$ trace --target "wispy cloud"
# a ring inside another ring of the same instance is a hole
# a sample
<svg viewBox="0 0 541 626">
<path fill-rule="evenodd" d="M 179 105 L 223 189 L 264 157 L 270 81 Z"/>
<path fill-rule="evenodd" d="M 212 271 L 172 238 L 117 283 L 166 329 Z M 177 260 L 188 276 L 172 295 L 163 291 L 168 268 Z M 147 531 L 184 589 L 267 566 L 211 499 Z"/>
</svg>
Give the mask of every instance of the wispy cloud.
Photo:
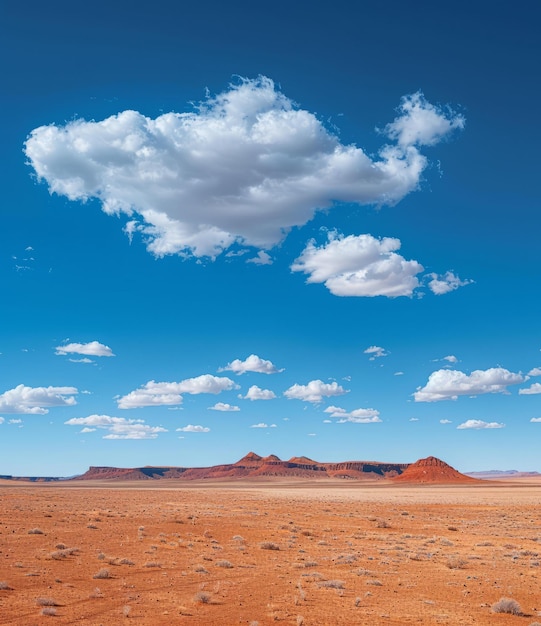
<svg viewBox="0 0 541 626">
<path fill-rule="evenodd" d="M 97 341 L 93 341 L 86 343 L 69 343 L 62 346 L 57 346 L 55 350 L 57 355 L 65 355 L 74 353 L 88 356 L 101 357 L 111 357 L 115 356 L 111 348 Z"/>
<path fill-rule="evenodd" d="M 160 427 L 155 427 L 145 424 L 143 420 L 139 419 L 129 419 L 104 415 L 93 414 L 87 417 L 73 418 L 65 422 L 66 425 L 75 426 L 84 426 L 80 433 L 89 433 L 99 429 L 107 431 L 102 439 L 156 439 L 159 433 L 167 432 L 167 429 Z"/>
<path fill-rule="evenodd" d="M 430 374 L 427 384 L 423 387 L 419 387 L 413 395 L 416 402 L 432 402 L 451 399 L 455 400 L 460 396 L 473 396 L 490 393 L 507 393 L 507 386 L 518 384 L 525 380 L 521 373 L 513 373 L 503 368 L 498 367 L 485 370 L 476 370 L 469 374 L 456 370 L 440 369 Z"/>
<path fill-rule="evenodd" d="M 457 426 L 457 429 L 497 429 L 504 428 L 506 424 L 494 422 L 486 422 L 481 420 L 475 419 L 470 419 L 461 424 Z"/>
<path fill-rule="evenodd" d="M 441 276 L 435 273 L 431 273 L 427 275 L 429 279 L 428 286 L 431 291 L 436 295 L 442 295 L 458 289 L 460 287 L 471 284 L 475 281 L 468 279 L 462 280 L 451 271 L 447 271 L 444 275 Z"/>
<path fill-rule="evenodd" d="M 385 357 L 391 354 L 382 347 L 373 345 L 374 346 L 370 346 L 363 351 L 364 354 L 370 355 L 369 360 L 374 360 L 377 358 Z"/>
<path fill-rule="evenodd" d="M 323 412 L 330 414 L 331 417 L 339 418 L 337 423 L 346 423 L 346 422 L 363 424 L 374 423 L 378 423 L 382 421 L 379 416 L 381 414 L 377 410 L 370 408 L 367 409 L 363 408 L 356 409 L 349 412 L 340 407 L 333 406 L 329 406 Z"/>
<path fill-rule="evenodd" d="M 329 209 L 337 202 L 364 204 L 392 205 L 417 188 L 428 162 L 419 148 L 432 145 L 464 126 L 464 117 L 429 103 L 420 92 L 403 97 L 397 118 L 382 130 L 392 143 L 383 145 L 374 159 L 356 145 L 344 145 L 308 110 L 300 109 L 265 76 L 253 80 L 243 79 L 215 97 L 210 96 L 190 113 L 165 113 L 154 120 L 130 109 L 101 121 L 74 120 L 62 126 L 50 125 L 33 129 L 25 145 L 26 156 L 40 180 L 45 180 L 53 192 L 73 200 L 98 199 L 104 212 L 113 215 L 123 213 L 131 217 L 126 229 L 129 235 L 142 232 L 149 251 L 156 255 L 177 254 L 213 258 L 237 242 L 266 250 L 280 242 L 291 228 L 307 223 L 318 209 Z"/>
</svg>

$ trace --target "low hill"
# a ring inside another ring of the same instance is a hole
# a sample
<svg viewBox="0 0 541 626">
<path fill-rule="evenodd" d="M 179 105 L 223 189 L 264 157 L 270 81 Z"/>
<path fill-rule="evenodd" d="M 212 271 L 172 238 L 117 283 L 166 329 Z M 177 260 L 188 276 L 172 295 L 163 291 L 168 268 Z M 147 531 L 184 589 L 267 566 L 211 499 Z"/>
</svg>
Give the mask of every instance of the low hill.
<svg viewBox="0 0 541 626">
<path fill-rule="evenodd" d="M 407 467 L 404 472 L 392 479 L 397 482 L 420 483 L 475 483 L 476 479 L 461 473 L 443 461 L 430 455 L 429 457 L 419 460 Z"/>
</svg>

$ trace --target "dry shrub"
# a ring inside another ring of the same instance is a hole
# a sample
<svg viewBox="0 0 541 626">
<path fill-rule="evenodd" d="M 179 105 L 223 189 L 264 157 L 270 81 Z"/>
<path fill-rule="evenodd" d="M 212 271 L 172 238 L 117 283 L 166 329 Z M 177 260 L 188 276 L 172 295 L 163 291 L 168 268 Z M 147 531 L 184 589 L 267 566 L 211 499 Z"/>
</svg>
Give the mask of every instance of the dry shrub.
<svg viewBox="0 0 541 626">
<path fill-rule="evenodd" d="M 450 569 L 465 569 L 467 565 L 467 561 L 466 560 L 459 557 L 453 556 L 454 557 L 450 557 L 447 559 L 446 566 Z"/>
<path fill-rule="evenodd" d="M 345 585 L 344 581 L 338 580 L 325 580 L 327 581 L 322 581 L 317 585 L 320 587 L 325 588 L 342 589 L 346 586 Z"/>
<path fill-rule="evenodd" d="M 273 542 L 267 541 L 260 543 L 260 547 L 261 549 L 270 550 L 280 550 L 280 549 L 279 545 Z"/>
<path fill-rule="evenodd" d="M 219 560 L 221 561 L 218 561 L 214 564 L 218 567 L 227 568 L 233 568 L 233 566 L 231 562 L 227 560 Z"/>
<path fill-rule="evenodd" d="M 49 597 L 41 597 L 36 599 L 36 604 L 39 606 L 55 607 L 59 604 L 53 599 Z"/>
<path fill-rule="evenodd" d="M 102 568 L 92 577 L 95 579 L 108 579 L 112 577 L 110 572 L 107 568 Z"/>
<path fill-rule="evenodd" d="M 194 601 L 201 604 L 209 604 L 211 600 L 211 596 L 208 592 L 200 591 L 196 593 L 194 597 Z"/>
<path fill-rule="evenodd" d="M 522 610 L 518 602 L 513 599 L 505 597 L 501 597 L 499 601 L 493 604 L 491 608 L 494 613 L 501 613 L 510 614 L 518 616 L 523 615 Z"/>
<path fill-rule="evenodd" d="M 8 583 L 4 581 L 0 581 L 0 590 L 9 590 L 11 589 L 8 584 Z"/>
<path fill-rule="evenodd" d="M 57 614 L 57 612 L 55 608 L 51 607 L 46 607 L 41 610 L 41 615 L 46 616 L 56 616 Z"/>
<path fill-rule="evenodd" d="M 28 534 L 32 534 L 39 535 L 45 534 L 43 533 L 45 532 L 38 528 L 35 528 L 28 530 Z"/>
</svg>

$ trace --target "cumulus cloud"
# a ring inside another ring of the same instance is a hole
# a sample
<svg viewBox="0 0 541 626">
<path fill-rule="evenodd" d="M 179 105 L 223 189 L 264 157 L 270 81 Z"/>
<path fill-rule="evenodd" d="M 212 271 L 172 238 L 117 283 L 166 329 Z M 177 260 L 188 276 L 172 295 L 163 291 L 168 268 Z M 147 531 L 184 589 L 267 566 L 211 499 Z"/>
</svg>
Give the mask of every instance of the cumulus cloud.
<svg viewBox="0 0 541 626">
<path fill-rule="evenodd" d="M 535 367 L 528 372 L 528 376 L 541 376 L 541 368 L 537 367 Z"/>
<path fill-rule="evenodd" d="M 75 405 L 76 401 L 74 397 L 78 392 L 77 388 L 73 387 L 39 387 L 33 388 L 21 384 L 13 389 L 7 391 L 0 395 L 0 411 L 4 413 L 25 414 L 35 414 L 42 415 L 47 414 L 50 407 L 71 406 Z"/>
<path fill-rule="evenodd" d="M 452 423 L 452 421 L 447 419 L 442 419 L 438 421 L 442 424 L 448 424 Z"/>
<path fill-rule="evenodd" d="M 88 343 L 69 343 L 62 346 L 58 346 L 55 350 L 57 355 L 65 355 L 73 353 L 89 356 L 100 357 L 111 357 L 115 356 L 110 347 L 107 346 L 97 341 L 92 341 Z M 88 361 L 82 360 L 78 362 L 90 362 Z"/>
<path fill-rule="evenodd" d="M 248 390 L 247 394 L 242 399 L 248 399 L 252 401 L 257 400 L 271 400 L 276 398 L 276 394 L 272 390 L 259 388 L 258 386 L 252 385 Z"/>
<path fill-rule="evenodd" d="M 521 395 L 530 395 L 541 394 L 541 383 L 533 383 L 530 387 L 521 389 L 520 388 L 518 393 Z"/>
<path fill-rule="evenodd" d="M 267 249 L 280 242 L 292 227 L 306 224 L 318 209 L 328 209 L 338 202 L 392 206 L 417 187 L 428 162 L 418 148 L 432 145 L 464 126 L 464 118 L 453 111 L 431 105 L 420 92 L 403 97 L 397 116 L 383 131 L 393 143 L 382 146 L 374 160 L 356 145 L 344 145 L 308 110 L 300 109 L 266 77 L 242 80 L 215 97 L 210 96 L 190 113 L 165 113 L 154 120 L 130 109 L 101 121 L 73 120 L 62 126 L 53 124 L 33 129 L 25 144 L 25 153 L 38 178 L 47 182 L 50 192 L 83 202 L 95 197 L 107 214 L 126 214 L 131 218 L 126 227 L 127 235 L 142 234 L 150 252 L 157 256 L 169 254 L 214 258 L 235 243 Z"/>
<path fill-rule="evenodd" d="M 442 360 L 444 360 L 450 363 L 457 363 L 458 360 L 456 356 L 452 355 L 449 355 L 442 358 Z"/>
<path fill-rule="evenodd" d="M 481 420 L 475 419 L 471 419 L 457 426 L 457 429 L 497 429 L 505 427 L 505 424 L 501 423 L 493 422 L 486 422 Z"/>
<path fill-rule="evenodd" d="M 530 422 L 535 423 L 541 423 L 541 417 L 537 417 L 539 418 L 531 418 Z"/>
<path fill-rule="evenodd" d="M 261 359 L 258 355 L 252 354 L 243 361 L 237 358 L 218 371 L 232 371 L 239 375 L 249 372 L 254 372 L 266 374 L 275 374 L 284 371 L 284 369 L 279 369 L 269 360 Z"/>
<path fill-rule="evenodd" d="M 326 383 L 318 379 L 310 381 L 307 385 L 294 384 L 284 392 L 284 396 L 290 399 L 296 399 L 308 402 L 317 403 L 321 402 L 324 397 L 338 396 L 348 393 L 348 390 L 346 390 L 336 382 Z"/>
<path fill-rule="evenodd" d="M 190 424 L 186 426 L 181 428 L 177 428 L 176 431 L 179 432 L 202 433 L 206 433 L 210 431 L 210 428 L 199 425 L 192 425 Z"/>
<path fill-rule="evenodd" d="M 375 360 L 376 358 L 385 357 L 390 354 L 384 348 L 377 346 L 370 346 L 362 352 L 371 356 L 369 360 Z"/>
<path fill-rule="evenodd" d="M 210 411 L 211 410 L 219 411 L 224 412 L 236 412 L 241 410 L 238 406 L 231 405 L 227 403 L 218 402 L 214 406 L 208 407 Z"/>
<path fill-rule="evenodd" d="M 118 399 L 117 404 L 120 409 L 128 409 L 149 406 L 174 405 L 181 404 L 183 400 L 182 395 L 184 393 L 196 395 L 204 393 L 217 394 L 223 391 L 237 388 L 234 382 L 226 377 L 217 377 L 209 374 L 205 374 L 194 378 L 186 379 L 180 382 L 160 382 L 150 381 L 141 387 Z"/>
<path fill-rule="evenodd" d="M 475 282 L 469 279 L 462 280 L 451 271 L 447 271 L 444 275 L 439 275 L 435 273 L 431 273 L 427 275 L 430 279 L 428 283 L 429 289 L 436 295 L 442 295 L 448 293 L 468 284 Z"/>
<path fill-rule="evenodd" d="M 337 423 L 344 423 L 348 422 L 355 423 L 377 423 L 382 421 L 379 416 L 379 411 L 371 408 L 366 409 L 364 408 L 360 408 L 349 412 L 340 407 L 330 406 L 324 410 L 325 413 L 329 413 L 331 417 L 340 418 Z"/>
<path fill-rule="evenodd" d="M 292 271 L 308 274 L 307 283 L 324 283 L 331 293 L 338 296 L 362 296 L 367 297 L 384 296 L 388 297 L 411 296 L 420 285 L 417 275 L 425 268 L 415 260 L 407 260 L 395 252 L 401 248 L 401 240 L 387 237 L 380 239 L 367 234 L 343 236 L 335 232 L 329 232 L 327 243 L 317 247 L 315 240 L 310 240 L 301 254 L 290 267 Z"/>
<path fill-rule="evenodd" d="M 450 399 L 456 400 L 458 396 L 473 396 L 490 393 L 506 393 L 509 385 L 519 384 L 524 381 L 524 377 L 519 373 L 513 373 L 501 367 L 484 370 L 476 370 L 469 374 L 456 370 L 440 369 L 430 374 L 427 384 L 423 388 L 419 387 L 413 395 L 416 402 L 431 402 Z"/>
<path fill-rule="evenodd" d="M 89 433 L 102 428 L 108 432 L 102 437 L 105 439 L 156 439 L 159 433 L 167 432 L 167 429 L 160 427 L 153 427 L 144 423 L 142 419 L 129 419 L 104 415 L 93 414 L 87 417 L 77 418 L 72 418 L 64 423 L 67 425 L 74 426 L 81 425 L 85 427 L 79 432 L 84 433 Z"/>
</svg>

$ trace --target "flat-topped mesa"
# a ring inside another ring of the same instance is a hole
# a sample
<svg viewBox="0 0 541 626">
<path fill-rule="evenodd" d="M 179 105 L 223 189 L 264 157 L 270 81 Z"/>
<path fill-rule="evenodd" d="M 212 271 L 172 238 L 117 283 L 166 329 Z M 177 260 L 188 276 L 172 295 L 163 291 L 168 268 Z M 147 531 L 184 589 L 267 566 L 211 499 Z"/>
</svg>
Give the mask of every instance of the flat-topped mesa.
<svg viewBox="0 0 541 626">
<path fill-rule="evenodd" d="M 476 479 L 472 478 L 461 473 L 443 461 L 433 456 L 428 457 L 417 461 L 407 467 L 401 475 L 393 478 L 393 480 L 398 482 L 421 483 L 455 483 L 476 482 Z"/>
</svg>

